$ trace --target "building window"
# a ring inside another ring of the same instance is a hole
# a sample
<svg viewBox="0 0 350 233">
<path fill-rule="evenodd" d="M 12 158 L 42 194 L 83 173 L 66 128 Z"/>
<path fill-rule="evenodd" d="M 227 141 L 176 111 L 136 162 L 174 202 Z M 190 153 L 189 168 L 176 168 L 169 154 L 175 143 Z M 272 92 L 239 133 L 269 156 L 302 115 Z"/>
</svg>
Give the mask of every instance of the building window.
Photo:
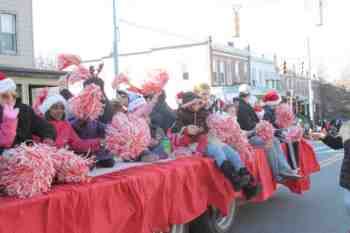
<svg viewBox="0 0 350 233">
<path fill-rule="evenodd" d="M 219 85 L 219 61 L 215 59 L 213 62 L 213 84 L 214 86 Z"/>
<path fill-rule="evenodd" d="M 233 75 L 232 64 L 233 63 L 229 62 L 227 63 L 226 64 L 226 68 L 227 72 L 226 75 L 227 73 L 226 81 L 226 85 L 231 86 L 233 85 Z"/>
<path fill-rule="evenodd" d="M 17 42 L 16 33 L 16 16 L 12 14 L 0 14 L 0 54 L 15 54 L 17 50 L 17 45 L 16 47 Z"/>
<path fill-rule="evenodd" d="M 235 64 L 235 73 L 236 79 L 239 83 L 241 80 L 240 81 L 240 76 L 239 71 L 240 73 L 239 65 L 239 61 L 236 61 Z"/>
<path fill-rule="evenodd" d="M 224 61 L 220 61 L 219 70 L 219 83 L 220 85 L 224 85 L 225 83 L 225 63 Z"/>
<path fill-rule="evenodd" d="M 183 72 L 183 75 L 182 73 L 183 80 L 189 80 L 189 73 L 187 72 Z"/>
</svg>

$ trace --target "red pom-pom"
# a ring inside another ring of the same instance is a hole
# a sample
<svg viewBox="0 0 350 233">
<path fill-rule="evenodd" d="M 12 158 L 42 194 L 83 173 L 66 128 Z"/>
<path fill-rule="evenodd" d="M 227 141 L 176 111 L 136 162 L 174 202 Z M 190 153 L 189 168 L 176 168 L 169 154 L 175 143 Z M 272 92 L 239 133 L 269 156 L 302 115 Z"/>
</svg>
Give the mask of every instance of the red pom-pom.
<svg viewBox="0 0 350 233">
<path fill-rule="evenodd" d="M 280 104 L 280 105 L 276 107 L 275 111 L 276 119 L 276 124 L 281 128 L 286 128 L 290 127 L 293 123 L 295 119 L 294 114 L 290 105 L 286 104 Z"/>
<path fill-rule="evenodd" d="M 289 129 L 286 137 L 287 141 L 295 142 L 296 141 L 300 141 L 302 139 L 303 135 L 303 133 L 304 133 L 302 128 L 297 126 L 295 127 L 293 127 Z"/>
<path fill-rule="evenodd" d="M 142 94 L 147 95 L 151 94 L 155 94 L 161 92 L 164 87 L 167 83 L 169 79 L 169 76 L 167 72 L 161 69 L 157 69 L 150 72 L 147 80 L 145 80 L 141 88 L 142 92 Z"/>
<path fill-rule="evenodd" d="M 127 76 L 122 73 L 122 74 L 117 75 L 114 79 L 112 83 L 112 88 L 114 89 L 118 89 L 119 85 L 124 83 L 127 84 L 129 83 L 129 78 Z"/>
<path fill-rule="evenodd" d="M 32 107 L 36 114 L 40 116 L 43 116 L 42 112 L 39 109 L 39 108 L 43 103 L 47 97 L 48 96 L 49 88 L 47 87 L 43 88 L 39 91 L 39 92 L 34 101 L 32 105 Z"/>
<path fill-rule="evenodd" d="M 77 155 L 73 152 L 65 149 L 60 149 L 58 150 L 56 149 L 52 151 L 52 156 L 54 167 L 56 171 L 56 178 L 59 183 L 82 183 L 91 181 L 88 175 L 90 170 L 90 166 L 95 162 L 91 159 L 87 159 Z"/>
<path fill-rule="evenodd" d="M 77 96 L 71 98 L 69 102 L 70 110 L 77 118 L 87 120 L 95 120 L 102 114 L 104 110 L 104 106 L 102 102 L 103 96 L 103 94 L 101 90 L 98 86 L 94 84 L 89 84 L 91 85 L 86 86 L 82 92 Z"/>
<path fill-rule="evenodd" d="M 134 159 L 138 158 L 143 151 L 146 150 L 150 143 L 151 139 L 150 130 L 148 124 L 144 118 L 137 117 L 132 114 L 117 113 L 113 118 L 111 125 L 109 125 L 106 131 L 106 147 L 112 152 L 118 156 L 124 159 Z"/>
<path fill-rule="evenodd" d="M 271 123 L 267 122 L 269 121 L 260 121 L 256 126 L 256 132 L 259 137 L 261 137 L 264 142 L 272 142 L 274 135 L 274 131 L 275 131 Z"/>
<path fill-rule="evenodd" d="M 81 65 L 80 65 L 76 67 L 70 75 L 66 76 L 68 78 L 68 82 L 71 84 L 72 84 L 85 80 L 89 78 L 91 74 L 89 70 L 85 67 Z"/>
<path fill-rule="evenodd" d="M 81 62 L 81 58 L 79 56 L 71 54 L 59 54 L 57 59 L 58 63 L 58 68 L 59 70 L 63 70 L 69 67 L 70 66 L 75 65 L 79 66 Z"/>
<path fill-rule="evenodd" d="M 207 124 L 210 129 L 210 133 L 216 137 L 222 142 L 232 146 L 237 150 L 242 157 L 246 158 L 250 158 L 253 154 L 253 149 L 251 145 L 250 145 L 246 136 L 241 130 L 239 125 L 233 117 L 229 116 L 224 116 L 216 114 L 211 114 L 207 120 Z"/>
<path fill-rule="evenodd" d="M 50 156 L 50 153 L 45 146 L 37 145 L 30 147 L 23 144 L 18 147 L 7 152 L 10 156 L 1 157 L 0 165 L 0 186 L 3 186 L 6 193 L 10 196 L 21 198 L 27 198 L 49 192 L 55 173 L 54 166 Z"/>
</svg>

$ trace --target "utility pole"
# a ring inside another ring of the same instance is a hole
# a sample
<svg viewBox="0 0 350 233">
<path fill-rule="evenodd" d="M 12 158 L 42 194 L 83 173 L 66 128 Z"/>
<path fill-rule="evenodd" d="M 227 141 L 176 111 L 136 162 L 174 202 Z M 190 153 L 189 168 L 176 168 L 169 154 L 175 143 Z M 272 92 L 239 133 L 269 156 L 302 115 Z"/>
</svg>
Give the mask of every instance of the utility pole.
<svg viewBox="0 0 350 233">
<path fill-rule="evenodd" d="M 113 0 L 113 33 L 114 37 L 113 42 L 113 51 L 114 67 L 114 71 L 115 75 L 118 75 L 119 73 L 119 68 L 118 51 L 118 41 L 119 27 L 117 19 L 117 0 Z"/>
<path fill-rule="evenodd" d="M 313 101 L 313 97 L 312 80 L 312 73 L 311 68 L 312 70 L 311 57 L 311 49 L 310 38 L 308 35 L 307 40 L 307 45 L 308 63 L 308 71 L 309 69 L 308 76 L 308 80 L 309 104 L 309 116 L 311 121 L 313 122 L 314 118 Z"/>
<path fill-rule="evenodd" d="M 239 4 L 235 4 L 234 6 L 233 4 L 234 17 L 235 33 L 234 37 L 239 38 L 240 36 L 240 10 L 242 7 L 243 6 Z"/>
<path fill-rule="evenodd" d="M 323 0 L 319 0 L 319 22 L 318 26 L 322 26 L 324 22 L 324 16 L 323 11 L 324 5 Z"/>
<path fill-rule="evenodd" d="M 311 41 L 310 36 L 307 36 L 307 47 L 308 65 L 309 72 L 308 73 L 308 78 L 309 106 L 309 116 L 311 121 L 313 122 L 314 120 L 314 113 L 313 98 L 312 79 L 312 69 L 311 46 Z M 323 0 L 319 0 L 319 12 L 320 22 L 316 25 L 319 27 L 323 26 Z"/>
</svg>

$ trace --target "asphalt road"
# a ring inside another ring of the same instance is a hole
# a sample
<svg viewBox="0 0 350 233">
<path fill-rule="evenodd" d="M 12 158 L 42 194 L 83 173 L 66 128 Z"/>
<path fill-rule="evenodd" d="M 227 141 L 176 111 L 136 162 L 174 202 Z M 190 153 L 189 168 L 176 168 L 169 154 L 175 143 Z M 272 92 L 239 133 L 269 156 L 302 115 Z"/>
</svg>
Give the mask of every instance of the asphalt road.
<svg viewBox="0 0 350 233">
<path fill-rule="evenodd" d="M 340 167 L 343 151 L 334 151 L 320 143 L 314 143 L 317 155 L 322 167 L 321 172 L 312 176 L 311 190 L 303 195 L 298 195 L 290 193 L 287 189 L 281 188 L 274 197 L 264 203 L 256 204 L 249 204 L 239 208 L 236 220 L 234 233 L 348 233 L 350 230 L 350 218 L 346 214 L 343 202 L 343 191 L 338 184 Z"/>
</svg>

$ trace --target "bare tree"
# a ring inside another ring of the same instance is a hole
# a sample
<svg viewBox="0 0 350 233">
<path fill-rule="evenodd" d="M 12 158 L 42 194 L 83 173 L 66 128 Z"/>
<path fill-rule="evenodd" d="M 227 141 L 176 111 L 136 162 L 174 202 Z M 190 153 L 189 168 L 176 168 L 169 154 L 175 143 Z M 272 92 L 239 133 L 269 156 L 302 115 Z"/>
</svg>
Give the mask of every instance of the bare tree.
<svg viewBox="0 0 350 233">
<path fill-rule="evenodd" d="M 56 70 L 57 68 L 57 59 L 53 57 L 47 57 L 39 56 L 35 58 L 35 67 L 39 69 L 52 70 Z"/>
</svg>

